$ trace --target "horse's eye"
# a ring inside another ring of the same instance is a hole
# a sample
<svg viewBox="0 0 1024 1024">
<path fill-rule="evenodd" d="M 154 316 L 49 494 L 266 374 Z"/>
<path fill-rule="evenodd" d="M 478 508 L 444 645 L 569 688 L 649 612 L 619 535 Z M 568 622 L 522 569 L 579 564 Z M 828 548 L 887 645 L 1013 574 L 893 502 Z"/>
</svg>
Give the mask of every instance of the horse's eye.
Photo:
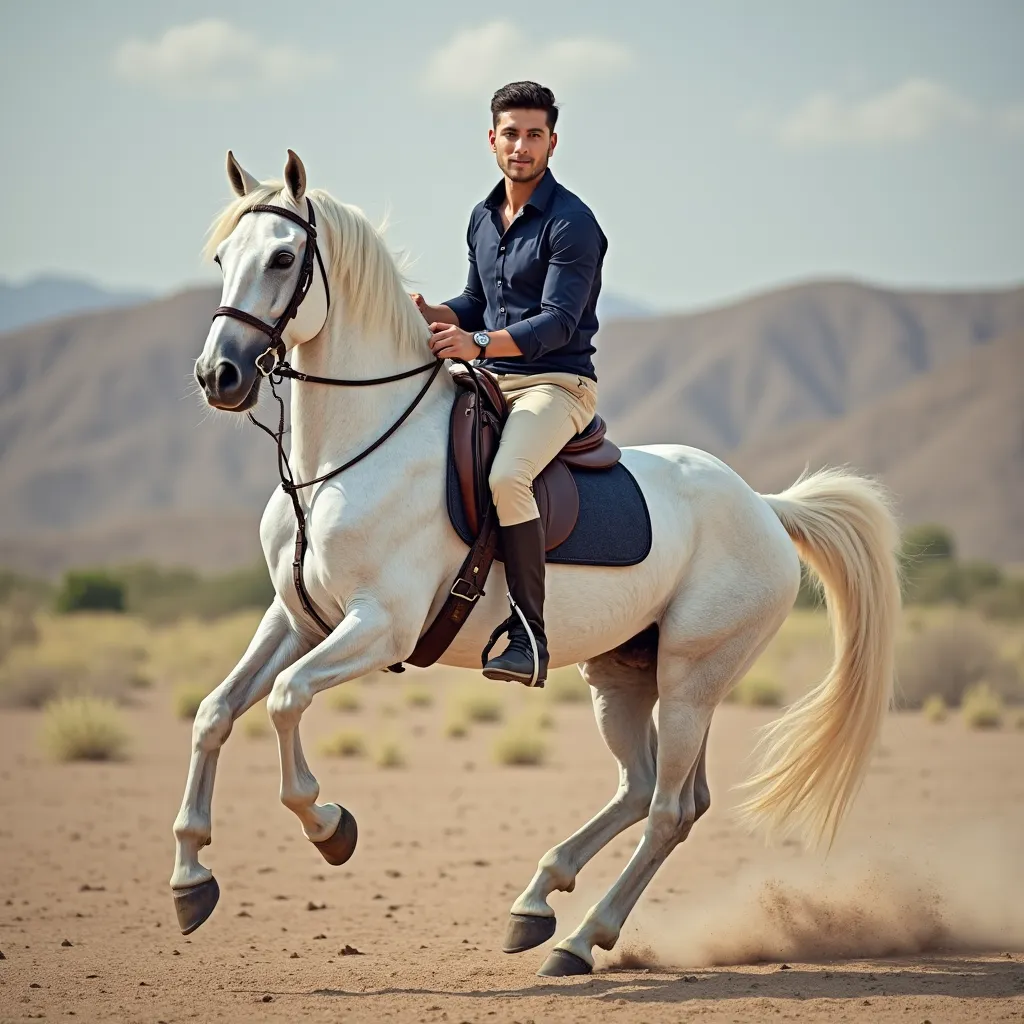
<svg viewBox="0 0 1024 1024">
<path fill-rule="evenodd" d="M 286 268 L 291 266 L 294 262 L 294 255 L 289 252 L 281 252 L 276 255 L 271 263 L 274 268 Z"/>
<path fill-rule="evenodd" d="M 217 264 L 219 266 L 221 266 L 221 260 L 218 254 L 213 257 L 213 262 Z"/>
</svg>

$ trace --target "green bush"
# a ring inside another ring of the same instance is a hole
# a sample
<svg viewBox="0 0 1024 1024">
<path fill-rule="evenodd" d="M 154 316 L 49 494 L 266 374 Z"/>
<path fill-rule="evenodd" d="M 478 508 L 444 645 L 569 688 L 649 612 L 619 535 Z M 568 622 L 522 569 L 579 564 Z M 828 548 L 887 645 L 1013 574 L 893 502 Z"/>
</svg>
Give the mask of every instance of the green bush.
<svg viewBox="0 0 1024 1024">
<path fill-rule="evenodd" d="M 102 570 L 79 570 L 66 573 L 56 597 L 56 610 L 61 613 L 72 613 L 82 611 L 104 611 L 123 612 L 125 608 L 125 586 L 115 577 Z"/>
<path fill-rule="evenodd" d="M 897 650 L 897 681 L 895 701 L 897 706 L 904 709 L 919 709 L 931 695 L 938 695 L 948 707 L 959 706 L 965 691 L 981 681 L 989 681 L 1000 694 L 1010 700 L 1015 699 L 1020 689 L 1020 680 L 1015 665 L 1001 657 L 997 647 L 984 628 L 969 621 L 953 622 L 918 633 L 903 642 Z"/>
<path fill-rule="evenodd" d="M 214 619 L 250 608 L 264 609 L 273 601 L 274 591 L 265 564 L 261 562 L 254 566 L 217 575 L 203 576 L 189 568 L 161 568 L 148 562 L 120 567 L 110 573 L 124 586 L 126 610 L 157 623 L 169 623 L 186 616 Z"/>
<path fill-rule="evenodd" d="M 904 532 L 901 545 L 901 557 L 906 564 L 918 563 L 925 560 L 935 560 L 942 561 L 954 559 L 956 554 L 955 542 L 950 531 L 938 524 L 921 524 L 910 528 Z"/>
</svg>

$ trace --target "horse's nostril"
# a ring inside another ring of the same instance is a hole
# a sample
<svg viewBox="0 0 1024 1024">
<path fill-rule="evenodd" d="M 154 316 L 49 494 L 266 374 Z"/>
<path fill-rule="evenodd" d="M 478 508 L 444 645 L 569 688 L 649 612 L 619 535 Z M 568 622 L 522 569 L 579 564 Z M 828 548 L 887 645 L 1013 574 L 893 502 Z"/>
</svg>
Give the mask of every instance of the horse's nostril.
<svg viewBox="0 0 1024 1024">
<path fill-rule="evenodd" d="M 240 380 L 240 374 L 238 368 L 231 362 L 225 360 L 218 363 L 215 373 L 217 391 L 221 393 L 229 392 L 239 384 Z"/>
<path fill-rule="evenodd" d="M 200 387 L 205 391 L 206 389 L 206 383 L 204 377 L 197 367 L 195 370 L 195 378 Z"/>
</svg>

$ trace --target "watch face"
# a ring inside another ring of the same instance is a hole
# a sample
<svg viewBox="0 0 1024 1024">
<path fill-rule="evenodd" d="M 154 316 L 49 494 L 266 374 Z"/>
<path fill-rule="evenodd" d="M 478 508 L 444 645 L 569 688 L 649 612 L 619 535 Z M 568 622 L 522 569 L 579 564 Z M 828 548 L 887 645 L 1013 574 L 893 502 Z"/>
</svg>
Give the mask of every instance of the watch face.
<svg viewBox="0 0 1024 1024">
<path fill-rule="evenodd" d="M 490 340 L 488 335 L 483 332 L 478 332 L 473 335 L 474 342 L 483 348 L 486 348 Z"/>
</svg>

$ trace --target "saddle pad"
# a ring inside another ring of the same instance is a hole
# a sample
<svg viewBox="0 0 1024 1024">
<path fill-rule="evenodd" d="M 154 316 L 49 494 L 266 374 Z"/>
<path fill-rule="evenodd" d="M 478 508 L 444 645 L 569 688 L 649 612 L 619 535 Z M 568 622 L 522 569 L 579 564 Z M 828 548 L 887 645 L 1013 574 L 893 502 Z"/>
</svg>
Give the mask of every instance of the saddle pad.
<svg viewBox="0 0 1024 1024">
<path fill-rule="evenodd" d="M 633 476 L 623 464 L 619 463 L 609 469 L 593 470 L 570 467 L 579 493 L 579 514 L 575 528 L 567 539 L 547 553 L 546 562 L 553 563 L 625 567 L 641 563 L 650 552 L 652 541 L 651 521 L 645 499 Z M 464 543 L 471 545 L 474 539 L 467 523 L 454 464 L 449 458 L 446 485 L 446 501 L 450 522 Z"/>
</svg>

